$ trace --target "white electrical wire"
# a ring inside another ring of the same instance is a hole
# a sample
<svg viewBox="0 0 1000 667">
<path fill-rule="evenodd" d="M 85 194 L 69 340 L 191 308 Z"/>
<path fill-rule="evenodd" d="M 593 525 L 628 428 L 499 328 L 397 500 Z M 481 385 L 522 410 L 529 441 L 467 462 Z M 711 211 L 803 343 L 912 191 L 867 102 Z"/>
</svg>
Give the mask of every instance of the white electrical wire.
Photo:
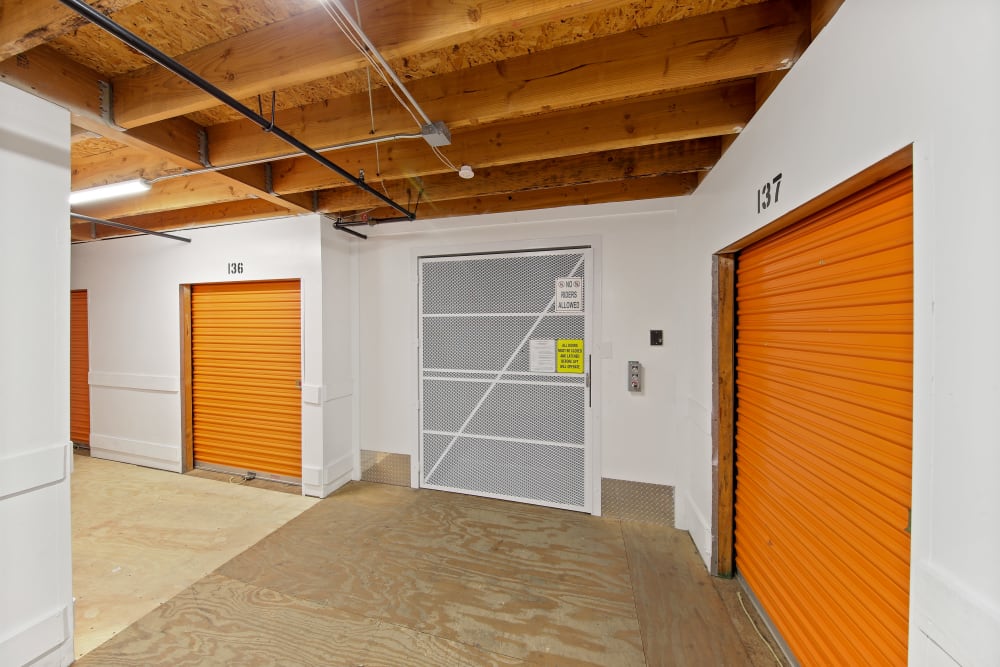
<svg viewBox="0 0 1000 667">
<path fill-rule="evenodd" d="M 431 146 L 432 150 L 436 156 L 440 159 L 443 164 L 454 171 L 458 172 L 459 168 L 454 165 L 440 150 L 437 146 Z"/>
<path fill-rule="evenodd" d="M 339 0 L 321 0 L 325 3 L 331 3 L 339 9 L 339 13 L 345 22 L 349 24 L 357 37 L 368 48 L 368 56 L 377 60 L 386 73 L 390 74 L 400 91 L 418 112 L 423 120 L 423 124 L 430 124 L 431 120 L 423 111 L 417 101 L 413 98 L 377 49 L 346 10 L 342 6 Z"/>
<path fill-rule="evenodd" d="M 778 667 L 783 667 L 784 664 L 770 644 L 765 638 L 757 626 L 750 614 L 744 602 L 743 596 L 741 591 L 737 591 L 737 595 L 741 606 L 748 620 L 758 636 L 771 653 Z"/>
<path fill-rule="evenodd" d="M 426 118 L 426 116 L 396 77 L 387 63 L 379 55 L 377 59 L 371 55 L 373 51 L 378 54 L 374 47 L 342 6 L 333 0 L 320 0 L 327 13 L 340 29 L 348 40 L 359 52 L 384 81 L 388 89 L 410 115 L 419 128 L 421 124 L 418 114 Z M 412 103 L 412 108 L 404 96 Z M 402 90 L 402 95 L 396 87 Z"/>
<path fill-rule="evenodd" d="M 372 125 L 374 132 L 374 111 L 370 73 L 372 68 L 379 75 L 390 92 L 420 128 L 431 123 L 429 118 L 361 28 L 361 19 L 357 0 L 355 0 L 356 20 L 348 13 L 339 0 L 320 0 L 320 4 L 352 45 L 356 48 L 368 64 L 368 75 L 369 97 Z M 459 169 L 443 153 L 437 146 L 431 146 L 432 153 L 449 169 L 458 173 Z M 376 143 L 377 176 L 381 176 L 379 147 Z"/>
</svg>

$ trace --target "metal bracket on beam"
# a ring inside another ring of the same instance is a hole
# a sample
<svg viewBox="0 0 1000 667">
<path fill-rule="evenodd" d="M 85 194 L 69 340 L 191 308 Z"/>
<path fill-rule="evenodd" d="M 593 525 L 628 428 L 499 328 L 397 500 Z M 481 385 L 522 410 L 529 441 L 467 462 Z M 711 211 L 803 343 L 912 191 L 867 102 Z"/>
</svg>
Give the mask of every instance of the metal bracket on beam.
<svg viewBox="0 0 1000 667">
<path fill-rule="evenodd" d="M 108 126 L 117 130 L 126 131 L 124 128 L 116 124 L 114 120 L 113 93 L 113 88 L 110 82 L 103 80 L 98 80 L 99 111 L 102 121 Z"/>
<path fill-rule="evenodd" d="M 199 149 L 199 159 L 202 165 L 207 168 L 212 166 L 209 157 L 209 148 L 207 130 L 203 127 L 198 129 Z"/>
<path fill-rule="evenodd" d="M 265 191 L 269 194 L 275 194 L 273 187 L 273 178 L 272 163 L 268 162 L 264 164 L 265 187 Z"/>
</svg>

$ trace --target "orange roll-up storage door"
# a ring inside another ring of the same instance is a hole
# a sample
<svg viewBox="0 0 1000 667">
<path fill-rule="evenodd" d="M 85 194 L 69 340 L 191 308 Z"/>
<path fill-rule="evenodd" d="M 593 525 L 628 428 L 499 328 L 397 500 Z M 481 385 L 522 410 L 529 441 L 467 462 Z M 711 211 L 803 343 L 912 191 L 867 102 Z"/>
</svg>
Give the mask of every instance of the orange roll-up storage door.
<svg viewBox="0 0 1000 667">
<path fill-rule="evenodd" d="M 912 175 L 908 169 L 744 250 L 737 259 L 737 400 L 735 538 L 736 566 L 802 665 L 903 665 L 907 663 L 912 429 L 912 327 L 913 312 Z"/>
<path fill-rule="evenodd" d="M 192 409 L 194 457 L 196 464 L 214 464 L 236 469 L 301 478 L 301 352 L 300 289 L 298 281 L 195 285 L 192 289 Z"/>
<path fill-rule="evenodd" d="M 89 331 L 87 290 L 76 290 L 71 292 L 70 372 L 70 438 L 75 443 L 89 446 L 90 424 L 89 366 Z"/>
</svg>

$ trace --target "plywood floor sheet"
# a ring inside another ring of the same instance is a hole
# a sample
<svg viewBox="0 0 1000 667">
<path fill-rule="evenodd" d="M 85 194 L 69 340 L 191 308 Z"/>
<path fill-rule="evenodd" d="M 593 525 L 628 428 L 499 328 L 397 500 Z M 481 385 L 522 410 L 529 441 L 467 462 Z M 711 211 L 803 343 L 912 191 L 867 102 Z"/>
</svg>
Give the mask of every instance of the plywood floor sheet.
<svg viewBox="0 0 1000 667">
<path fill-rule="evenodd" d="M 82 665 L 408 665 L 774 665 L 773 659 L 756 636 L 747 634 L 731 616 L 723 599 L 736 591 L 720 589 L 706 573 L 686 533 L 660 526 L 642 525 L 509 502 L 357 481 L 317 504 L 150 613 L 78 662 Z"/>
<path fill-rule="evenodd" d="M 75 648 L 77 657 L 88 652 L 209 573 L 315 503 L 314 499 L 199 478 L 77 455 L 72 476 L 73 576 L 75 606 Z"/>
</svg>

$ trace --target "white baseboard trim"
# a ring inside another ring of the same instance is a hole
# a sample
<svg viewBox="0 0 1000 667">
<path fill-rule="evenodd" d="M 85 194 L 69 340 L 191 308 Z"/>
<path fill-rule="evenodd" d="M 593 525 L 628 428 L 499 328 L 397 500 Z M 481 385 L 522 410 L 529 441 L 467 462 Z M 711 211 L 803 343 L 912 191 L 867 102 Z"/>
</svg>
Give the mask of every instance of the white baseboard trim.
<svg viewBox="0 0 1000 667">
<path fill-rule="evenodd" d="M 71 453 L 72 444 L 68 442 L 55 444 L 0 459 L 0 499 L 17 494 L 23 493 L 64 480 L 67 474 L 67 462 Z"/>
<path fill-rule="evenodd" d="M 712 527 L 711 523 L 700 510 L 689 494 L 683 494 L 684 502 L 683 514 L 684 525 L 677 524 L 678 528 L 687 529 L 703 561 L 708 567 L 712 556 L 713 542 Z"/>
<path fill-rule="evenodd" d="M 351 481 L 352 469 L 349 469 L 347 472 L 340 476 L 323 485 L 322 490 L 322 497 L 326 497 L 333 493 L 346 484 Z"/>
<path fill-rule="evenodd" d="M 123 438 L 97 433 L 91 433 L 90 451 L 92 457 L 111 460 L 176 472 L 181 472 L 182 465 L 180 447 Z"/>
<path fill-rule="evenodd" d="M 26 626 L 5 637 L 0 638 L 0 664 L 7 665 L 50 664 L 65 664 L 58 658 L 65 653 L 61 651 L 52 656 L 54 660 L 40 660 L 70 641 L 70 660 L 72 660 L 72 621 L 68 606 L 64 606 L 39 618 L 34 619 Z"/>
<path fill-rule="evenodd" d="M 303 494 L 312 497 L 325 498 L 351 480 L 354 469 L 353 465 L 354 457 L 352 453 L 343 456 L 324 467 L 321 472 L 319 468 L 303 467 Z"/>
</svg>

